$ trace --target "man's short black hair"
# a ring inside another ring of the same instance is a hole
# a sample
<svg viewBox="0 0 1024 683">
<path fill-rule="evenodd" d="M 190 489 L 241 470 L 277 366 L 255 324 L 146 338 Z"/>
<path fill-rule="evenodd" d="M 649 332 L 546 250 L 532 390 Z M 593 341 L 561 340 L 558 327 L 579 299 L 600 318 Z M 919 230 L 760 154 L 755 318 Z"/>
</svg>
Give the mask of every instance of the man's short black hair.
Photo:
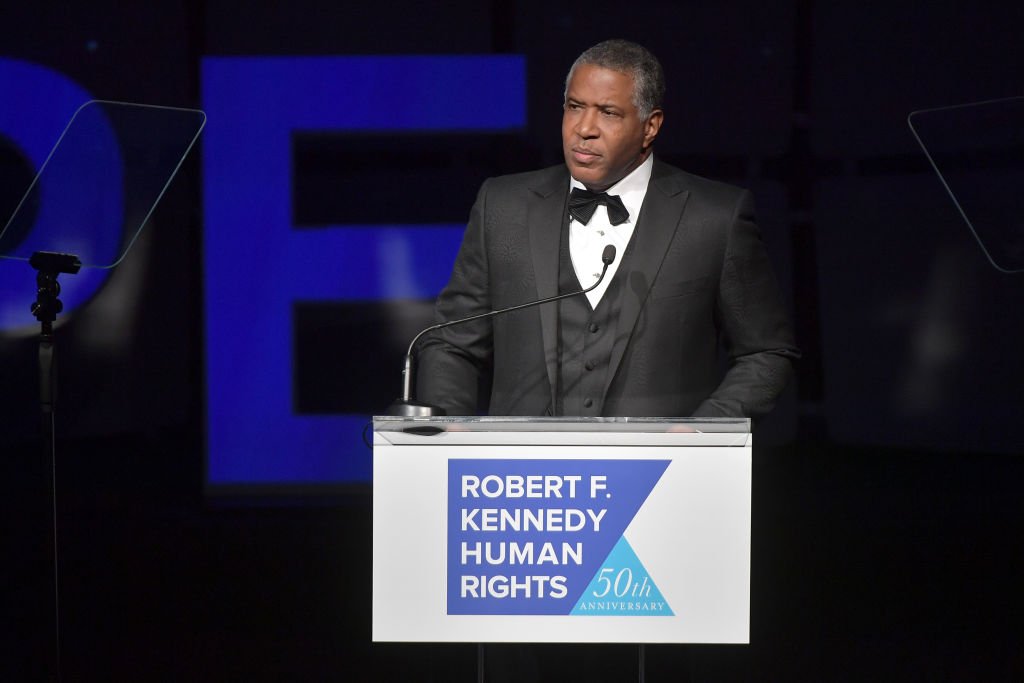
<svg viewBox="0 0 1024 683">
<path fill-rule="evenodd" d="M 663 70 L 659 61 L 649 50 L 638 44 L 620 39 L 612 39 L 597 44 L 583 52 L 575 61 L 570 69 L 566 79 L 566 96 L 569 83 L 577 67 L 586 64 L 617 71 L 630 76 L 634 82 L 633 104 L 637 107 L 641 120 L 646 120 L 654 110 L 661 109 L 665 91 L 665 83 Z"/>
</svg>

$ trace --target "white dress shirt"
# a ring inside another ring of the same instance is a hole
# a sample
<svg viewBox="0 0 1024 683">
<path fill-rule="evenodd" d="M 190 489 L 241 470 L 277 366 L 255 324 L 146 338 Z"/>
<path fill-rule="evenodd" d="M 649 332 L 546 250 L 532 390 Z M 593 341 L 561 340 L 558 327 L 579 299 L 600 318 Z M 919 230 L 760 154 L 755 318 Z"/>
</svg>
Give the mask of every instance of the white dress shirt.
<svg viewBox="0 0 1024 683">
<path fill-rule="evenodd" d="M 603 266 L 601 258 L 606 245 L 611 244 L 616 247 L 616 256 L 600 286 L 587 294 L 592 308 L 596 308 L 617 270 L 633 233 L 652 173 L 653 153 L 639 166 L 621 180 L 606 190 L 609 195 L 618 195 L 629 213 L 627 221 L 616 226 L 610 225 L 606 205 L 600 204 L 589 222 L 585 225 L 570 217 L 569 232 L 570 255 L 578 280 L 584 289 L 594 284 L 599 277 Z M 570 188 L 586 189 L 584 185 L 571 177 Z"/>
</svg>

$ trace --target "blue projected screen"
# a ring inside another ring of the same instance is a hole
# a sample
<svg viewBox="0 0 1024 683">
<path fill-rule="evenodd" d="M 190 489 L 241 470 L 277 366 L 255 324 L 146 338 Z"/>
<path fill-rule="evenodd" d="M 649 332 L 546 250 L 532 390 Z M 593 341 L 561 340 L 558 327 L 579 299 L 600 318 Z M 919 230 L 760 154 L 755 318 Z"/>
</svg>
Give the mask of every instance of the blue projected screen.
<svg viewBox="0 0 1024 683">
<path fill-rule="evenodd" d="M 395 356 L 391 375 L 368 378 L 358 375 L 367 360 L 380 361 L 382 319 L 409 317 L 401 311 L 424 311 L 447 281 L 470 207 L 466 202 L 458 219 L 436 220 L 445 213 L 424 209 L 422 221 L 415 207 L 358 194 L 351 181 L 353 173 L 378 185 L 388 183 L 389 154 L 373 152 L 373 141 L 396 135 L 402 140 L 392 174 L 400 179 L 410 165 L 400 154 L 432 136 L 500 136 L 524 129 L 526 121 L 525 59 L 521 56 L 207 57 L 202 62 L 202 106 L 209 118 L 203 137 L 203 167 L 207 481 L 210 487 L 327 484 L 370 480 L 371 454 L 362 433 L 372 414 L 384 412 L 386 405 L 360 398 L 368 381 L 400 390 L 401 355 Z M 440 169 L 418 169 L 424 178 L 445 174 Z M 330 342 L 333 334 L 352 341 L 344 348 Z M 405 335 L 407 325 L 392 326 Z"/>
</svg>

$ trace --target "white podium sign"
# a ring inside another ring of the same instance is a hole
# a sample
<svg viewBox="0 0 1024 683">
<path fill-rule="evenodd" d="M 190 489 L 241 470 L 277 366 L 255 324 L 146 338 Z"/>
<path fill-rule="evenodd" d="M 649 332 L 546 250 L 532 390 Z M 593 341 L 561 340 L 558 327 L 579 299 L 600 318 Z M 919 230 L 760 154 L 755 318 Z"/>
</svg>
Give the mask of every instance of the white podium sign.
<svg viewBox="0 0 1024 683">
<path fill-rule="evenodd" d="M 748 420 L 654 420 L 631 418 L 374 418 L 373 583 L 373 641 L 689 643 L 747 643 L 749 639 L 751 444 Z"/>
</svg>

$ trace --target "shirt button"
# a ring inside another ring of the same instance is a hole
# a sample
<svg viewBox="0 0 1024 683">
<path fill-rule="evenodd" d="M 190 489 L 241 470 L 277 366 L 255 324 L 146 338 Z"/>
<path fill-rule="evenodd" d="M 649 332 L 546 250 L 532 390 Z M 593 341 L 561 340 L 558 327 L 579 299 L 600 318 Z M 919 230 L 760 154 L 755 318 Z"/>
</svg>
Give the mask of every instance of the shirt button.
<svg viewBox="0 0 1024 683">
<path fill-rule="evenodd" d="M 591 333 L 595 333 L 599 330 L 599 326 L 595 323 L 591 323 L 588 328 Z"/>
<path fill-rule="evenodd" d="M 588 408 L 592 407 L 594 402 L 591 398 L 586 398 L 583 402 L 584 407 Z"/>
<path fill-rule="evenodd" d="M 584 366 L 586 370 L 591 371 L 594 369 L 595 365 L 593 361 L 587 361 Z"/>
</svg>

